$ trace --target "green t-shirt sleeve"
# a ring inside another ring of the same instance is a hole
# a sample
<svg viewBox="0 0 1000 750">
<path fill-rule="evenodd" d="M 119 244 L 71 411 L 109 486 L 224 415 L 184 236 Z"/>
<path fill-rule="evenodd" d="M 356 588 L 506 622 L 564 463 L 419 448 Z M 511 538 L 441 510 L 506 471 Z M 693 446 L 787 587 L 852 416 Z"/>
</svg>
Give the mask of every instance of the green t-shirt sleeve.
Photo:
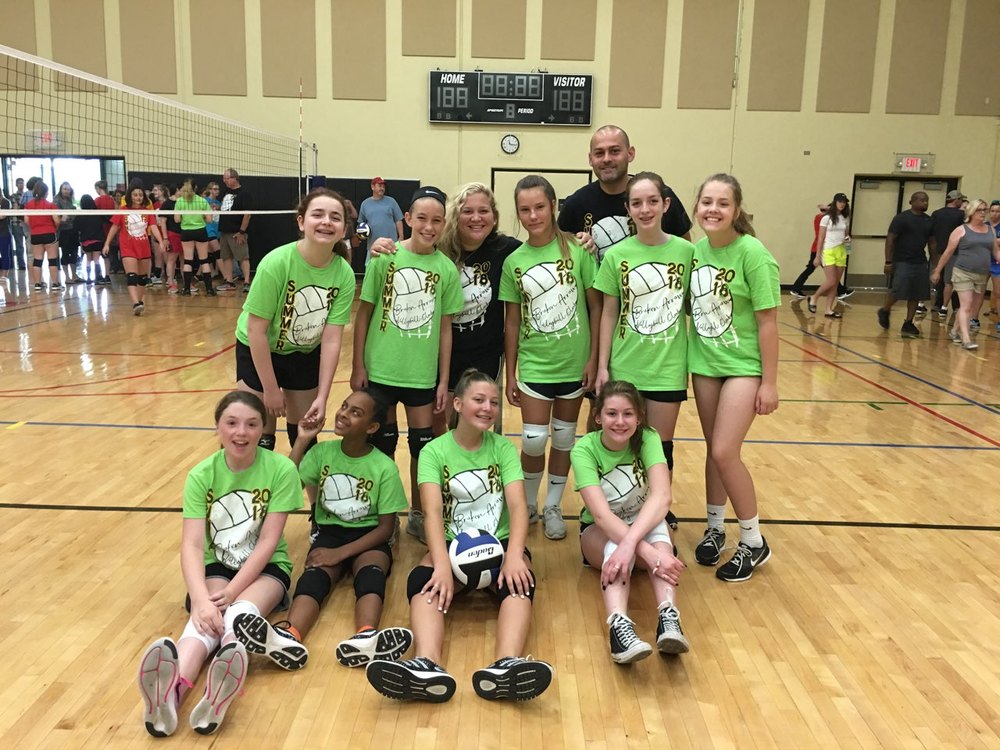
<svg viewBox="0 0 1000 750">
<path fill-rule="evenodd" d="M 464 297 L 458 272 L 453 263 L 448 261 L 446 266 L 442 271 L 441 285 L 442 315 L 453 315 L 461 311 L 464 307 Z"/>
<path fill-rule="evenodd" d="M 388 256 L 378 256 L 370 260 L 363 279 L 360 297 L 361 300 L 372 304 L 378 307 L 378 302 L 385 279 L 385 265 L 387 261 L 382 260 Z"/>
<path fill-rule="evenodd" d="M 207 505 L 206 500 L 208 488 L 208 473 L 203 461 L 188 473 L 185 483 L 183 503 L 183 518 L 207 519 Z"/>
<path fill-rule="evenodd" d="M 338 256 L 334 262 L 337 264 L 337 275 L 334 285 L 339 289 L 337 297 L 333 301 L 327 319 L 327 325 L 345 325 L 349 322 L 353 301 L 353 293 L 355 286 L 354 274 L 349 264 L 342 258 Z"/>
<path fill-rule="evenodd" d="M 522 301 L 520 292 L 514 276 L 514 255 L 510 255 L 504 263 L 502 269 L 499 295 L 500 301 L 520 303 Z"/>
<path fill-rule="evenodd" d="M 648 428 L 643 431 L 640 453 L 643 466 L 647 469 L 654 464 L 665 464 L 666 460 L 661 441 L 659 439 L 658 433 L 654 430 Z"/>
<path fill-rule="evenodd" d="M 597 261 L 590 253 L 580 246 L 575 246 L 579 257 L 580 271 L 580 276 L 584 290 L 593 288 L 597 271 Z"/>
<path fill-rule="evenodd" d="M 576 484 L 575 489 L 578 491 L 584 487 L 597 486 L 601 485 L 599 473 L 599 463 L 594 448 L 592 439 L 588 436 L 576 443 L 571 451 L 571 464 Z M 590 433 L 596 435 L 600 433 Z"/>
<path fill-rule="evenodd" d="M 318 486 L 322 467 L 324 447 L 325 443 L 318 443 L 308 450 L 300 463 L 298 471 L 300 479 L 302 484 L 308 486 Z"/>
<path fill-rule="evenodd" d="M 513 482 L 523 481 L 524 477 L 519 455 L 518 450 L 510 440 L 500 436 L 498 436 L 499 447 L 498 452 L 501 474 L 501 480 L 504 487 Z"/>
<path fill-rule="evenodd" d="M 614 297 L 621 297 L 621 291 L 619 286 L 618 265 L 617 254 L 608 253 L 599 267 L 592 287 L 605 294 Z"/>
<path fill-rule="evenodd" d="M 274 476 L 270 486 L 271 492 L 271 498 L 268 504 L 268 512 L 287 512 L 301 508 L 303 504 L 302 488 L 297 470 L 291 459 L 276 453 L 274 458 L 279 459 L 274 470 Z"/>
<path fill-rule="evenodd" d="M 408 504 L 397 465 L 389 459 L 380 465 L 378 508 L 374 509 L 378 515 L 394 514 L 407 509 Z"/>
<path fill-rule="evenodd" d="M 442 480 L 443 457 L 440 451 L 440 446 L 434 444 L 442 438 L 438 438 L 429 443 L 421 450 L 418 462 L 418 469 L 417 473 L 418 485 L 424 483 L 432 483 L 441 486 Z"/>
<path fill-rule="evenodd" d="M 279 278 L 277 256 L 271 262 L 266 255 L 261 261 L 254 276 L 252 284 L 243 308 L 248 313 L 269 321 L 273 320 L 279 307 L 283 291 L 282 286 L 284 279 Z"/>
<path fill-rule="evenodd" d="M 762 245 L 759 250 L 749 261 L 745 269 L 745 277 L 750 290 L 751 300 L 754 311 L 769 309 L 780 306 L 780 290 L 779 267 L 777 263 L 767 250 Z"/>
</svg>

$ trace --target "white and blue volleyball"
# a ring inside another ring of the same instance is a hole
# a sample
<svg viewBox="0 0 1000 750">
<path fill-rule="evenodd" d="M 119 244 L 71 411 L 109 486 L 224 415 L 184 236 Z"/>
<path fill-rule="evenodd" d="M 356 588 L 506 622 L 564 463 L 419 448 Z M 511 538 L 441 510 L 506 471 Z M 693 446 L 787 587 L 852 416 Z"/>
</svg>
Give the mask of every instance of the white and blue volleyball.
<svg viewBox="0 0 1000 750">
<path fill-rule="evenodd" d="M 499 540 L 487 531 L 481 530 L 471 530 L 458 533 L 449 545 L 449 555 L 455 579 L 467 590 L 484 589 L 497 581 L 504 558 L 504 550 Z"/>
</svg>

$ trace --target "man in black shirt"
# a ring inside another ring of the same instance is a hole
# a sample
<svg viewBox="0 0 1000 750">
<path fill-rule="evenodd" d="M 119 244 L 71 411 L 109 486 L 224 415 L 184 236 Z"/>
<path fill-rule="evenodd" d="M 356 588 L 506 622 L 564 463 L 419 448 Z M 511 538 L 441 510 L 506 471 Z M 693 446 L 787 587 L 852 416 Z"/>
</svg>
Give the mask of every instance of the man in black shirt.
<svg viewBox="0 0 1000 750">
<path fill-rule="evenodd" d="M 959 190 L 952 190 L 947 194 L 945 206 L 931 213 L 931 235 L 928 245 L 930 253 L 930 266 L 935 267 L 940 256 L 947 246 L 948 240 L 952 231 L 963 224 L 965 220 L 965 213 L 961 207 L 966 198 Z M 951 298 L 955 312 L 959 309 L 958 297 L 952 293 L 951 277 L 957 255 L 953 255 L 946 267 L 937 290 L 934 305 L 934 312 L 942 320 L 947 317 L 947 299 Z"/>
<path fill-rule="evenodd" d="M 912 194 L 909 202 L 910 210 L 897 214 L 890 223 L 885 243 L 885 273 L 892 277 L 891 288 L 887 295 L 885 304 L 877 311 L 879 325 L 887 331 L 890 323 L 890 310 L 898 299 L 907 300 L 907 317 L 901 328 L 901 335 L 905 338 L 914 338 L 920 336 L 920 330 L 912 323 L 919 301 L 929 298 L 930 288 L 928 260 L 924 250 L 931 235 L 931 220 L 926 213 L 929 201 L 927 194 L 921 190 Z"/>
<path fill-rule="evenodd" d="M 220 248 L 224 281 L 218 288 L 222 291 L 230 291 L 235 289 L 233 281 L 233 261 L 239 262 L 243 277 L 243 294 L 249 293 L 250 265 L 248 238 L 248 228 L 252 217 L 248 214 L 236 212 L 251 210 L 251 197 L 241 183 L 239 174 L 234 168 L 227 168 L 221 176 L 228 191 L 222 198 L 219 219 Z"/>
</svg>

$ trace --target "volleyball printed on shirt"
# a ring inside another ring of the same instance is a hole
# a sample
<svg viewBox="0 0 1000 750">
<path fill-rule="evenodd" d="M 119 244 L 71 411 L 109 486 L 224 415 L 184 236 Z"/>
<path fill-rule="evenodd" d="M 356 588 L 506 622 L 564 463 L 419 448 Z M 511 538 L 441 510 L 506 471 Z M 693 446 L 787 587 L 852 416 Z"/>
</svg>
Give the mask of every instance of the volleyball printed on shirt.
<svg viewBox="0 0 1000 750">
<path fill-rule="evenodd" d="M 350 474 L 338 473 L 327 476 L 322 485 L 321 503 L 327 512 L 346 522 L 355 522 L 368 516 L 371 510 L 370 499 L 367 492 L 358 493 L 358 478 Z"/>
<path fill-rule="evenodd" d="M 293 316 L 287 332 L 287 340 L 296 346 L 309 347 L 314 346 L 321 341 L 323 331 L 329 314 L 328 299 L 329 294 L 327 288 L 311 285 L 295 290 L 293 302 Z"/>
<path fill-rule="evenodd" d="M 452 505 L 451 521 L 450 525 L 452 534 L 456 535 L 464 531 L 471 531 L 479 529 L 494 533 L 498 527 L 504 500 L 502 490 L 491 490 L 488 469 L 475 469 L 461 472 L 447 479 Z"/>
<path fill-rule="evenodd" d="M 631 227 L 627 216 L 609 216 L 601 219 L 592 226 L 590 233 L 597 247 L 597 260 L 599 264 L 609 248 L 632 234 Z"/>
<path fill-rule="evenodd" d="M 601 477 L 601 487 L 611 511 L 626 523 L 631 524 L 640 511 L 646 496 L 646 487 L 638 482 L 633 465 L 631 463 L 617 465 L 606 474 Z"/>
<path fill-rule="evenodd" d="M 209 514 L 209 529 L 211 541 L 217 559 L 228 568 L 239 569 L 248 558 L 258 540 L 263 518 L 254 520 L 253 493 L 245 490 L 236 490 L 216 499 L 211 504 Z"/>
<path fill-rule="evenodd" d="M 556 333 L 556 338 L 575 335 L 580 329 L 577 311 L 579 289 L 574 278 L 568 270 L 563 272 L 569 279 L 571 283 L 560 283 L 556 262 L 546 262 L 531 267 L 521 275 L 520 283 L 524 298 L 524 308 L 527 325 L 532 329 L 544 334 Z"/>
<path fill-rule="evenodd" d="M 681 284 L 671 284 L 671 275 L 666 264 L 651 262 L 638 265 L 628 271 L 628 283 L 631 297 L 628 318 L 628 323 L 633 330 L 644 337 L 639 340 L 648 342 L 669 340 L 677 335 L 677 329 L 673 328 L 683 309 L 684 293 Z M 671 329 L 673 334 L 660 336 Z"/>
<path fill-rule="evenodd" d="M 430 338 L 435 306 L 435 297 L 428 289 L 427 277 L 432 272 L 410 267 L 394 270 L 392 277 L 392 286 L 393 294 L 390 312 L 390 319 L 397 329 L 404 331 L 411 337 Z"/>
<path fill-rule="evenodd" d="M 711 265 L 702 265 L 692 271 L 690 279 L 691 311 L 692 322 L 698 334 L 703 338 L 712 340 L 716 346 L 738 346 L 740 340 L 732 328 L 733 316 L 733 302 L 726 283 L 716 280 L 721 270 Z"/>
<path fill-rule="evenodd" d="M 145 215 L 139 214 L 127 214 L 125 221 L 125 227 L 129 236 L 136 239 L 142 239 L 146 237 L 147 231 L 147 221 Z"/>
<path fill-rule="evenodd" d="M 459 331 L 473 330 L 484 325 L 486 312 L 493 298 L 493 290 L 487 276 L 479 271 L 477 266 L 472 266 L 465 264 L 460 271 L 460 277 L 464 302 L 462 311 L 453 316 L 453 326 Z"/>
</svg>

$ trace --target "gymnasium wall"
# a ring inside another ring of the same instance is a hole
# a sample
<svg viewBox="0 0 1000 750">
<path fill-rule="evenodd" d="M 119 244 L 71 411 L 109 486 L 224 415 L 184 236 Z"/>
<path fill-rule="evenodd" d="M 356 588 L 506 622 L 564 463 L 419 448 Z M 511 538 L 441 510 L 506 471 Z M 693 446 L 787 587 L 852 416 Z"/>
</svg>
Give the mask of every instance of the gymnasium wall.
<svg viewBox="0 0 1000 750">
<path fill-rule="evenodd" d="M 2 0 L 0 42 L 273 131 L 297 136 L 301 78 L 305 138 L 320 147 L 320 171 L 332 176 L 412 178 L 449 189 L 472 178 L 489 182 L 491 166 L 537 171 L 585 167 L 590 129 L 427 124 L 427 77 L 433 68 L 593 74 L 595 125 L 611 122 L 625 126 L 638 150 L 634 168 L 660 171 L 690 209 L 699 181 L 714 171 L 732 171 L 740 178 L 760 236 L 779 259 L 785 284 L 800 270 L 809 241 L 815 204 L 838 191 L 851 192 L 854 174 L 892 174 L 894 152 L 935 153 L 934 176 L 957 177 L 968 195 L 1000 198 L 1000 80 L 996 67 L 1000 0 L 500 0 L 155 0 Z M 854 255 L 851 273 L 880 275 L 881 252 Z M 516 132 L 523 146 L 515 156 L 503 155 L 498 143 L 505 132 Z"/>
</svg>

